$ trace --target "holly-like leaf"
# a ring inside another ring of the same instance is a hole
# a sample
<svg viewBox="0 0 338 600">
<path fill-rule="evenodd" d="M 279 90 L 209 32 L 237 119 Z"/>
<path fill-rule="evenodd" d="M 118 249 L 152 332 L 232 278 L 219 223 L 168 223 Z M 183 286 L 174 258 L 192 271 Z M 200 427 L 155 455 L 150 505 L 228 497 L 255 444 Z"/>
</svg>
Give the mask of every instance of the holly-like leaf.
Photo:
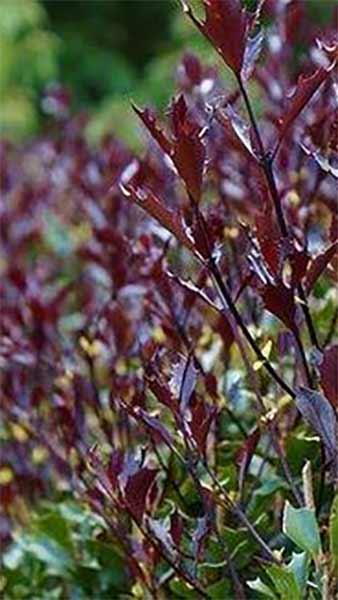
<svg viewBox="0 0 338 600">
<path fill-rule="evenodd" d="M 265 597 L 268 598 L 272 598 L 273 600 L 277 600 L 278 597 L 275 592 L 258 577 L 254 580 L 249 580 L 246 582 L 249 588 L 260 593 Z"/>
<path fill-rule="evenodd" d="M 271 565 L 265 568 L 265 572 L 267 573 L 269 577 L 272 581 L 280 597 L 284 600 L 301 600 L 302 596 L 298 587 L 296 579 L 293 573 L 289 571 L 284 567 L 277 565 Z"/>
<path fill-rule="evenodd" d="M 148 214 L 158 221 L 165 229 L 172 233 L 175 238 L 192 252 L 196 253 L 197 249 L 193 239 L 188 233 L 188 229 L 183 222 L 179 215 L 174 213 L 165 207 L 155 195 L 149 190 L 138 189 L 129 184 L 128 186 L 122 186 L 121 189 L 125 196 L 132 200 L 145 210 Z"/>
<path fill-rule="evenodd" d="M 298 586 L 298 588 L 301 594 L 304 594 L 306 588 L 309 572 L 310 561 L 308 553 L 306 552 L 299 553 L 293 552 L 291 561 L 289 563 L 286 568 L 289 572 L 293 573 Z"/>
<path fill-rule="evenodd" d="M 295 508 L 286 500 L 283 516 L 283 531 L 298 547 L 307 552 L 313 557 L 317 557 L 321 549 L 321 545 L 319 529 L 314 511 L 307 508 Z"/>
<path fill-rule="evenodd" d="M 208 514 L 207 514 L 197 520 L 197 526 L 194 532 L 193 539 L 194 541 L 193 546 L 194 554 L 199 561 L 203 554 L 206 539 L 209 534 L 211 530 L 212 524 L 210 518 Z"/>
<path fill-rule="evenodd" d="M 321 385 L 328 400 L 329 400 L 333 407 L 338 408 L 338 346 L 337 344 L 330 347 L 325 350 L 322 362 L 319 366 L 319 370 L 321 378 Z"/>
<path fill-rule="evenodd" d="M 203 179 L 203 172 L 206 152 L 201 137 L 202 137 L 203 129 L 192 116 L 188 114 L 188 108 L 184 97 L 181 93 L 177 98 L 173 100 L 171 107 L 171 112 L 173 127 L 173 137 L 169 138 L 157 124 L 156 119 L 148 109 L 142 110 L 134 106 L 134 109 L 145 125 L 152 136 L 158 143 L 164 152 L 170 156 L 180 176 L 184 182 L 189 195 L 195 202 L 199 202 L 201 195 Z"/>
<path fill-rule="evenodd" d="M 288 128 L 298 116 L 321 85 L 329 75 L 334 65 L 334 63 L 328 68 L 321 67 L 309 76 L 300 75 L 298 79 L 294 93 L 288 99 L 286 109 L 284 114 L 280 121 L 279 141 L 283 138 Z"/>
<path fill-rule="evenodd" d="M 253 21 L 252 17 L 242 7 L 240 0 L 203 0 L 205 12 L 205 20 L 202 22 L 196 18 L 189 4 L 183 3 L 184 9 L 187 14 L 198 28 L 208 39 L 222 57 L 226 64 L 239 76 L 243 66 L 248 34 Z"/>
<path fill-rule="evenodd" d="M 199 202 L 201 196 L 203 177 L 203 173 L 206 151 L 201 139 L 202 128 L 188 115 L 188 108 L 182 93 L 172 104 L 171 108 L 174 133 L 174 139 L 171 157 L 178 171 L 186 186 L 188 192 L 195 202 Z"/>
<path fill-rule="evenodd" d="M 151 135 L 157 142 L 165 154 L 170 155 L 172 150 L 172 145 L 170 140 L 158 124 L 155 116 L 151 110 L 147 108 L 145 109 L 141 109 L 135 105 L 132 105 L 133 109 L 142 121 L 148 130 Z"/>
</svg>

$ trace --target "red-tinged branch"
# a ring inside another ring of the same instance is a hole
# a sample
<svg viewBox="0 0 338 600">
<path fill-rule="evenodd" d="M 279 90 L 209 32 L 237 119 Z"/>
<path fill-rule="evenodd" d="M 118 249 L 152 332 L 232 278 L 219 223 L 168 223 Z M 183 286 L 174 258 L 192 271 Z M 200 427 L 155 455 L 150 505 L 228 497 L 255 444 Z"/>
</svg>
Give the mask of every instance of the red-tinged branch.
<svg viewBox="0 0 338 600">
<path fill-rule="evenodd" d="M 285 219 L 281 202 L 277 187 L 273 170 L 273 156 L 266 152 L 254 113 L 251 104 L 247 91 L 240 76 L 238 76 L 237 81 L 244 100 L 255 136 L 260 155 L 258 161 L 264 173 L 270 192 L 274 207 L 279 228 L 283 238 L 287 238 L 289 235 L 288 227 Z M 312 345 L 320 350 L 320 347 L 303 288 L 300 282 L 297 288 L 298 293 L 302 302 L 302 308 Z M 300 338 L 297 343 L 300 349 L 305 369 L 309 376 L 310 370 L 308 366 L 304 350 L 300 348 L 299 344 Z"/>
<path fill-rule="evenodd" d="M 209 269 L 214 280 L 225 311 L 230 310 L 237 325 L 242 332 L 247 341 L 265 368 L 282 389 L 293 398 L 297 396 L 292 389 L 279 375 L 272 366 L 268 359 L 263 354 L 244 322 L 224 282 L 219 269 L 212 255 L 212 251 L 209 242 L 207 226 L 202 213 L 194 203 L 195 212 L 200 228 L 205 240 L 205 245 L 208 250 L 208 263 Z"/>
<path fill-rule="evenodd" d="M 272 169 L 271 157 L 266 153 L 256 120 L 247 91 L 240 76 L 237 76 L 238 83 L 250 120 L 254 132 L 259 153 L 259 162 L 262 167 L 268 185 L 275 210 L 280 230 L 283 237 L 288 237 L 288 231 L 281 204 Z"/>
</svg>

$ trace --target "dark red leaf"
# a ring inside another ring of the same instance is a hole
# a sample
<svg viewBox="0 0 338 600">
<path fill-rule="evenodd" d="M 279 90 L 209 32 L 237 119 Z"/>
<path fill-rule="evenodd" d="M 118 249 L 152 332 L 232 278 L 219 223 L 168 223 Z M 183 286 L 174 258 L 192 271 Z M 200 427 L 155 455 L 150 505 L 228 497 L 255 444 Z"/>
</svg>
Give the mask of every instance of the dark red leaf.
<svg viewBox="0 0 338 600">
<path fill-rule="evenodd" d="M 154 374 L 149 372 L 149 367 L 146 376 L 146 380 L 151 390 L 159 402 L 168 407 L 174 414 L 178 412 L 178 400 L 172 393 L 168 385 L 159 377 Z"/>
<path fill-rule="evenodd" d="M 126 197 L 128 197 L 135 202 L 147 212 L 151 216 L 155 219 L 167 230 L 174 235 L 175 238 L 192 252 L 196 253 L 197 249 L 192 238 L 188 235 L 188 231 L 179 215 L 172 212 L 165 207 L 152 192 L 134 188 L 133 186 L 129 185 L 122 189 Z"/>
<path fill-rule="evenodd" d="M 305 284 L 308 295 L 315 284 L 317 280 L 326 268 L 333 258 L 338 251 L 338 242 L 334 242 L 332 245 L 327 248 L 324 252 L 320 254 L 312 260 L 306 274 Z"/>
<path fill-rule="evenodd" d="M 191 53 L 187 52 L 184 56 L 182 60 L 182 64 L 184 68 L 187 78 L 195 85 L 199 85 L 202 80 L 202 67 L 198 57 Z"/>
<path fill-rule="evenodd" d="M 170 519 L 170 534 L 176 546 L 179 546 L 182 536 L 184 527 L 183 520 L 177 509 L 175 509 L 174 513 L 171 514 Z"/>
<path fill-rule="evenodd" d="M 149 110 L 141 110 L 135 107 L 134 109 L 140 117 L 153 137 L 158 143 L 164 152 L 170 156 L 191 197 L 197 202 L 200 200 L 202 187 L 203 173 L 205 157 L 205 148 L 201 140 L 202 127 L 188 114 L 188 107 L 182 94 L 172 102 L 171 112 L 174 136 L 170 140 L 157 125 L 156 120 L 151 114 Z"/>
<path fill-rule="evenodd" d="M 321 378 L 321 385 L 327 398 L 331 403 L 333 407 L 338 408 L 338 345 L 334 345 L 325 350 L 322 362 L 319 367 L 319 370 Z"/>
<path fill-rule="evenodd" d="M 136 473 L 128 478 L 124 491 L 125 501 L 131 513 L 137 521 L 141 521 L 145 512 L 149 495 L 155 482 L 156 476 L 158 471 L 147 467 L 143 467 Z"/>
<path fill-rule="evenodd" d="M 108 475 L 111 482 L 115 489 L 118 484 L 118 477 L 121 472 L 123 468 L 124 456 L 122 450 L 114 450 L 111 456 L 110 461 L 108 467 Z"/>
<path fill-rule="evenodd" d="M 257 215 L 255 220 L 257 237 L 262 254 L 272 274 L 276 276 L 280 276 L 283 259 L 283 251 L 284 247 L 280 232 L 276 222 L 276 218 L 269 204 L 265 203 L 264 211 Z"/>
<path fill-rule="evenodd" d="M 238 75 L 240 74 L 243 64 L 247 38 L 250 26 L 250 17 L 242 7 L 240 0 L 203 0 L 205 11 L 205 21 L 201 22 L 194 15 L 189 5 L 184 4 L 185 11 L 199 29 L 209 40 L 223 58 L 226 64 Z"/>
<path fill-rule="evenodd" d="M 132 412 L 136 419 L 140 418 L 145 425 L 149 432 L 155 439 L 159 439 L 165 442 L 168 446 L 172 446 L 172 437 L 167 428 L 160 422 L 158 418 L 152 416 L 142 409 L 138 407 Z"/>
<path fill-rule="evenodd" d="M 310 258 L 306 251 L 307 250 L 299 250 L 293 249 L 292 253 L 291 253 L 289 258 L 292 271 L 291 274 L 291 287 L 296 287 L 300 283 L 305 275 Z"/>
<path fill-rule="evenodd" d="M 259 442 L 261 434 L 259 428 L 256 427 L 248 436 L 238 450 L 235 455 L 235 460 L 237 465 L 239 469 L 239 489 L 241 490 L 243 485 L 245 476 L 249 467 L 257 446 Z"/>
<path fill-rule="evenodd" d="M 317 90 L 329 75 L 333 66 L 332 64 L 328 69 L 321 67 L 309 76 L 300 75 L 297 82 L 295 90 L 291 97 L 288 98 L 286 109 L 284 114 L 280 120 L 280 124 L 279 139 L 281 140 L 284 136 L 286 131 L 303 109 Z"/>
<path fill-rule="evenodd" d="M 259 428 L 255 428 L 248 436 L 243 443 L 235 455 L 235 459 L 237 466 L 241 467 L 244 462 L 246 468 L 248 467 L 255 451 L 258 443 L 260 439 L 260 432 Z"/>
<path fill-rule="evenodd" d="M 296 304 L 295 304 L 293 291 L 289 288 L 280 280 L 275 285 L 270 283 L 264 285 L 261 293 L 266 309 L 282 321 L 290 330 L 295 331 L 296 327 L 295 316 L 296 318 Z"/>
<path fill-rule="evenodd" d="M 207 438 L 211 428 L 212 424 L 216 417 L 217 411 L 216 407 L 212 407 L 202 400 L 195 397 L 190 405 L 191 417 L 190 427 L 193 438 L 199 450 L 203 454 L 205 454 L 206 448 Z"/>
<path fill-rule="evenodd" d="M 141 109 L 134 105 L 133 104 L 133 109 L 143 122 L 146 127 L 152 136 L 158 143 L 164 152 L 169 155 L 171 154 L 172 146 L 171 142 L 157 123 L 156 118 L 153 114 L 149 109 Z"/>
<path fill-rule="evenodd" d="M 175 137 L 173 151 L 171 156 L 174 163 L 187 188 L 188 192 L 195 201 L 199 202 L 201 195 L 203 176 L 203 172 L 205 157 L 205 148 L 201 140 L 201 128 L 198 124 L 188 117 L 188 109 L 182 94 L 173 103 L 171 108 Z"/>
</svg>

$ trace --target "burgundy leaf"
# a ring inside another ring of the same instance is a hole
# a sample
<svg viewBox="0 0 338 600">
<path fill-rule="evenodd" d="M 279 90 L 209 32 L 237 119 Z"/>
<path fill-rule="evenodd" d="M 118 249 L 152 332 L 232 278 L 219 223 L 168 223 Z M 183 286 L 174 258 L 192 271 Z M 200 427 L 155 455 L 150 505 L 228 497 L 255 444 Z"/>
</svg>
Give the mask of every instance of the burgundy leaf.
<svg viewBox="0 0 338 600">
<path fill-rule="evenodd" d="M 175 509 L 175 511 L 171 514 L 170 519 L 170 534 L 176 546 L 179 546 L 182 536 L 184 527 L 183 520 L 177 509 Z"/>
<path fill-rule="evenodd" d="M 324 353 L 323 359 L 319 367 L 319 370 L 321 378 L 321 385 L 327 398 L 332 403 L 330 404 L 338 410 L 338 345 L 336 344 L 326 349 Z"/>
<path fill-rule="evenodd" d="M 191 416 L 190 428 L 192 433 L 193 438 L 199 450 L 203 454 L 205 454 L 206 448 L 207 438 L 211 428 L 212 424 L 216 417 L 217 411 L 216 407 L 212 407 L 202 400 L 195 397 L 190 406 Z"/>
<path fill-rule="evenodd" d="M 189 52 L 188 52 L 183 56 L 182 63 L 183 68 L 184 66 L 185 73 L 188 79 L 195 85 L 199 85 L 202 80 L 202 66 L 197 56 Z"/>
<path fill-rule="evenodd" d="M 168 407 L 174 414 L 178 412 L 178 401 L 172 392 L 169 386 L 157 376 L 157 378 L 154 374 L 150 373 L 148 368 L 148 372 L 146 376 L 146 380 L 151 390 L 159 402 Z"/>
<path fill-rule="evenodd" d="M 143 122 L 146 127 L 152 136 L 157 142 L 162 149 L 166 154 L 170 155 L 172 150 L 172 146 L 171 142 L 167 137 L 161 128 L 157 125 L 156 118 L 148 108 L 143 110 L 134 105 L 133 104 L 133 109 Z"/>
<path fill-rule="evenodd" d="M 294 249 L 291 253 L 289 258 L 292 271 L 291 274 L 291 287 L 293 288 L 297 286 L 302 280 L 305 275 L 310 258 L 306 251 L 307 250 L 298 250 Z"/>
<path fill-rule="evenodd" d="M 108 467 L 108 475 L 110 480 L 115 489 L 118 484 L 118 475 L 122 472 L 124 460 L 124 456 L 122 450 L 113 450 Z"/>
<path fill-rule="evenodd" d="M 235 461 L 239 468 L 239 489 L 241 490 L 243 485 L 245 476 L 249 467 L 257 446 L 259 442 L 261 434 L 259 428 L 256 427 L 248 436 L 238 450 L 235 455 Z"/>
<path fill-rule="evenodd" d="M 338 242 L 334 242 L 333 244 L 328 247 L 325 251 L 314 258 L 311 262 L 306 274 L 305 283 L 306 289 L 308 294 L 310 293 L 317 280 L 326 268 L 333 258 L 338 251 Z"/>
<path fill-rule="evenodd" d="M 128 478 L 124 491 L 125 501 L 132 515 L 137 521 L 141 521 L 145 512 L 148 498 L 152 488 L 154 485 L 157 473 L 158 473 L 157 469 L 152 469 L 147 467 L 143 467 L 136 473 Z"/>
<path fill-rule="evenodd" d="M 149 431 L 150 435 L 163 441 L 171 448 L 173 442 L 172 437 L 168 430 L 164 425 L 160 423 L 159 419 L 150 415 L 145 411 L 138 407 L 134 409 L 133 414 L 137 420 L 139 417 L 145 425 Z"/>
<path fill-rule="evenodd" d="M 296 327 L 295 316 L 296 318 L 296 304 L 295 304 L 293 291 L 289 288 L 280 280 L 279 280 L 276 285 L 269 283 L 264 286 L 261 293 L 266 309 L 282 321 L 288 329 L 295 331 Z"/>
<path fill-rule="evenodd" d="M 200 200 L 202 187 L 203 173 L 205 157 L 205 148 L 201 140 L 202 127 L 188 114 L 188 108 L 184 97 L 181 93 L 173 102 L 171 106 L 171 112 L 173 127 L 174 137 L 170 140 L 157 125 L 156 120 L 147 109 L 142 111 L 134 106 L 134 109 L 140 117 L 153 137 L 158 143 L 164 152 L 170 156 L 192 199 L 197 202 Z"/>
<path fill-rule="evenodd" d="M 205 11 L 205 21 L 201 22 L 195 16 L 190 6 L 184 3 L 184 8 L 187 14 L 198 28 L 210 41 L 222 57 L 227 65 L 239 76 L 243 65 L 248 32 L 250 28 L 251 20 L 248 14 L 242 7 L 240 0 L 203 0 Z"/>
<path fill-rule="evenodd" d="M 304 108 L 314 94 L 329 75 L 334 65 L 334 62 L 328 69 L 321 67 L 309 76 L 300 75 L 297 82 L 295 90 L 291 97 L 288 100 L 285 112 L 280 121 L 279 139 L 281 140 L 284 136 L 286 131 Z"/>
<path fill-rule="evenodd" d="M 128 197 L 135 202 L 162 225 L 167 230 L 174 235 L 175 238 L 192 252 L 196 253 L 197 249 L 192 238 L 188 234 L 187 228 L 183 223 L 179 216 L 166 208 L 152 192 L 136 189 L 133 186 L 129 185 L 122 189 L 126 197 Z"/>
<path fill-rule="evenodd" d="M 283 259 L 284 250 L 283 241 L 274 215 L 270 206 L 266 203 L 263 211 L 257 215 L 255 220 L 257 237 L 258 239 L 260 248 L 266 262 L 272 274 L 276 276 L 280 275 Z"/>
<path fill-rule="evenodd" d="M 201 127 L 195 122 L 188 117 L 188 108 L 182 94 L 173 103 L 171 107 L 175 138 L 171 157 L 178 171 L 184 182 L 189 193 L 195 202 L 199 202 L 201 195 L 204 163 L 205 159 L 205 148 L 201 140 Z"/>
</svg>

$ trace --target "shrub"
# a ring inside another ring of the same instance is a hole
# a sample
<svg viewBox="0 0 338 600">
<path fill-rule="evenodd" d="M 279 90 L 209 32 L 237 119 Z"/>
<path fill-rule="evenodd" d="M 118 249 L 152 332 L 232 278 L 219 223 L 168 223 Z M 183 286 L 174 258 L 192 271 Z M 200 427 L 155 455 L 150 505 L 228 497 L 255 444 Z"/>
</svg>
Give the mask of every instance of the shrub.
<svg viewBox="0 0 338 600">
<path fill-rule="evenodd" d="M 4 507 L 2 532 L 8 538 L 13 517 L 23 516 L 22 499 L 70 494 L 102 519 L 109 533 L 112 555 L 122 557 L 134 597 L 278 598 L 328 597 L 334 593 L 337 556 L 337 409 L 335 260 L 337 253 L 337 222 L 335 210 L 335 180 L 337 176 L 337 119 L 332 80 L 338 48 L 328 30 L 317 43 L 318 31 L 309 25 L 303 3 L 270 2 L 251 13 L 235 0 L 205 0 L 205 21 L 198 20 L 189 4 L 183 6 L 187 15 L 215 47 L 234 77 L 234 87 L 225 90 L 216 70 L 202 65 L 196 56 L 185 54 L 177 72 L 178 95 L 172 101 L 165 126 L 151 110 L 134 107 L 150 136 L 144 157 L 136 157 L 112 137 L 106 137 L 98 149 L 89 148 L 83 135 L 86 119 L 81 115 L 70 118 L 52 95 L 57 121 L 47 137 L 18 148 L 2 144 L 4 258 L 2 285 L 2 353 L 5 425 L 2 433 L 6 450 L 0 474 Z M 301 35 L 307 54 L 294 54 Z M 259 10 L 264 28 L 258 26 Z"/>
</svg>

